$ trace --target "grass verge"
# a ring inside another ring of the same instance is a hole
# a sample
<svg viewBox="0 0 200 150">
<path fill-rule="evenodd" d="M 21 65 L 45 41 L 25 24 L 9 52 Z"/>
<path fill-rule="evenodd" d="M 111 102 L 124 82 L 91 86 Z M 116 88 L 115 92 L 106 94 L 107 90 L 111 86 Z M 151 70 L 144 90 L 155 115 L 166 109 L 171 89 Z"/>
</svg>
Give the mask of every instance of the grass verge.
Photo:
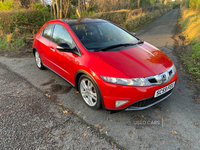
<svg viewBox="0 0 200 150">
<path fill-rule="evenodd" d="M 182 34 L 184 37 L 184 43 L 183 43 L 186 48 L 184 51 L 180 52 L 181 59 L 183 60 L 187 67 L 190 73 L 193 74 L 193 75 L 200 84 L 200 17 L 199 12 L 198 12 L 182 7 L 180 10 L 179 19 L 179 23 L 181 27 L 182 33 Z"/>
</svg>

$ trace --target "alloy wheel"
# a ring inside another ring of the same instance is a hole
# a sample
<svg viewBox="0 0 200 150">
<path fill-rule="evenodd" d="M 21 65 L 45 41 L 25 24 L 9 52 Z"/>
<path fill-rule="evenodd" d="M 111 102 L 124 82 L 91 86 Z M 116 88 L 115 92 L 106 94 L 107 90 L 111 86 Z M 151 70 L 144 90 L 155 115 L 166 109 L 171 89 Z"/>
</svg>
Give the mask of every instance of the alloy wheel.
<svg viewBox="0 0 200 150">
<path fill-rule="evenodd" d="M 42 67 L 40 55 L 39 54 L 37 50 L 35 53 L 35 58 L 37 66 L 40 68 Z"/>
<path fill-rule="evenodd" d="M 88 79 L 85 78 L 81 80 L 80 87 L 80 91 L 82 96 L 84 100 L 88 105 L 92 107 L 96 105 L 97 103 L 97 93 L 95 87 L 92 82 Z"/>
</svg>

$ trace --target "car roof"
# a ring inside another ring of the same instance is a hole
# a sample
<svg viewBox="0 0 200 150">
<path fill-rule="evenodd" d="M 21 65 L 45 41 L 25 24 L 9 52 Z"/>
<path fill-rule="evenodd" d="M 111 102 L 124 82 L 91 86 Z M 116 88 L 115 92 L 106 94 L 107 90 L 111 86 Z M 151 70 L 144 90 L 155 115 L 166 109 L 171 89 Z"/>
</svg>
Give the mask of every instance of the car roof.
<svg viewBox="0 0 200 150">
<path fill-rule="evenodd" d="M 81 18 L 79 19 L 59 19 L 62 21 L 68 24 L 69 25 L 81 24 L 96 23 L 103 23 L 108 22 L 108 21 L 100 19 L 96 19 L 86 18 Z"/>
</svg>

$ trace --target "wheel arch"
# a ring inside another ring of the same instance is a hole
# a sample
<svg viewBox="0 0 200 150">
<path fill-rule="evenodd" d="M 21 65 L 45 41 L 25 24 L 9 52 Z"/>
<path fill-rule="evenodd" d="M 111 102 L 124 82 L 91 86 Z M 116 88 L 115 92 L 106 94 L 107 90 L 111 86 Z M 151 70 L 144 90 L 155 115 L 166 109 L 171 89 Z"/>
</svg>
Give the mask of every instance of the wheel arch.
<svg viewBox="0 0 200 150">
<path fill-rule="evenodd" d="M 97 85 L 98 86 L 101 98 L 101 105 L 105 110 L 105 107 L 103 97 L 101 93 L 101 91 L 97 83 L 94 78 L 93 78 L 91 74 L 84 70 L 80 70 L 76 72 L 75 77 L 75 87 L 78 92 L 79 90 L 78 85 L 80 77 L 83 75 L 87 75 L 90 76 Z"/>
<path fill-rule="evenodd" d="M 93 77 L 90 75 L 91 74 L 84 70 L 80 70 L 76 72 L 75 77 L 75 87 L 77 91 L 79 91 L 78 87 L 78 83 L 80 78 L 83 74 L 90 76 L 95 82 L 97 84 Z"/>
<path fill-rule="evenodd" d="M 35 57 L 35 51 L 37 50 L 38 51 L 35 46 L 34 48 L 33 46 L 33 54 Z"/>
</svg>

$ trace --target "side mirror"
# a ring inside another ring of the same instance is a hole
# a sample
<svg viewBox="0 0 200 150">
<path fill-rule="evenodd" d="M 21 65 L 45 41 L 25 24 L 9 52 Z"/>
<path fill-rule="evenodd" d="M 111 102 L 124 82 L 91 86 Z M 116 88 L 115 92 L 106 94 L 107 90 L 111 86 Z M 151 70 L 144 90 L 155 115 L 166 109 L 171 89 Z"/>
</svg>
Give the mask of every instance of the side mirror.
<svg viewBox="0 0 200 150">
<path fill-rule="evenodd" d="M 72 50 L 69 45 L 65 43 L 60 43 L 62 44 L 57 45 L 56 49 L 57 47 L 57 50 L 64 52 L 73 52 L 73 48 Z"/>
<path fill-rule="evenodd" d="M 132 35 L 135 36 L 136 36 L 136 33 L 135 32 L 131 32 Z"/>
</svg>

